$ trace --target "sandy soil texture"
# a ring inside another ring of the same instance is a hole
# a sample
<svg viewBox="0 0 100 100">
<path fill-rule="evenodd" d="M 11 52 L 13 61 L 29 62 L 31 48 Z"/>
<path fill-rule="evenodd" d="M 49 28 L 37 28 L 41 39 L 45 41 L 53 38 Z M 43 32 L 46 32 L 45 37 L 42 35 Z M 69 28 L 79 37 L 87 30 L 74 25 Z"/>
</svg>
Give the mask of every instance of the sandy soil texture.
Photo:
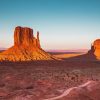
<svg viewBox="0 0 100 100">
<path fill-rule="evenodd" d="M 0 100 L 43 100 L 53 98 L 61 95 L 70 88 L 74 87 L 78 87 L 80 85 L 85 83 L 89 81 L 93 81 L 98 82 L 100 81 L 100 61 L 95 60 L 89 58 L 93 58 L 86 55 L 82 55 L 78 56 L 69 58 L 65 58 L 62 60 L 56 61 L 41 61 L 23 62 L 15 62 L 17 63 L 9 62 L 0 62 Z M 61 98 L 58 100 L 82 100 L 84 99 L 81 99 L 85 97 L 80 96 L 83 97 L 80 99 L 71 99 Z M 87 99 L 87 96 L 85 100 L 100 100 L 100 99 L 96 98 L 97 99 L 91 99 L 89 96 Z M 75 90 L 76 92 L 74 93 L 77 93 L 77 90 Z M 98 91 L 98 88 L 97 89 Z"/>
</svg>

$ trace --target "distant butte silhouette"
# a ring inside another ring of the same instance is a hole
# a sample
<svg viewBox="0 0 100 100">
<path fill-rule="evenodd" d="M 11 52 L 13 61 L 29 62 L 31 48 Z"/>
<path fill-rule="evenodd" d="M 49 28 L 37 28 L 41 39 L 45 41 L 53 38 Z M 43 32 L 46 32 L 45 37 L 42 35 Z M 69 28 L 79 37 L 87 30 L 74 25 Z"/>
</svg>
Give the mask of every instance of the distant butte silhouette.
<svg viewBox="0 0 100 100">
<path fill-rule="evenodd" d="M 91 50 L 87 53 L 94 55 L 99 61 L 100 59 L 100 39 L 96 39 L 93 43 L 91 47 Z"/>
<path fill-rule="evenodd" d="M 39 60 L 50 60 L 57 59 L 55 58 L 49 54 L 47 53 L 41 48 L 40 43 L 39 36 L 39 32 L 37 32 L 37 37 L 38 38 L 34 37 L 33 33 L 33 29 L 26 27 L 21 27 L 19 26 L 15 28 L 14 35 L 14 46 L 13 46 L 7 50 L 1 53 L 0 54 L 0 61 L 24 61 Z"/>
</svg>

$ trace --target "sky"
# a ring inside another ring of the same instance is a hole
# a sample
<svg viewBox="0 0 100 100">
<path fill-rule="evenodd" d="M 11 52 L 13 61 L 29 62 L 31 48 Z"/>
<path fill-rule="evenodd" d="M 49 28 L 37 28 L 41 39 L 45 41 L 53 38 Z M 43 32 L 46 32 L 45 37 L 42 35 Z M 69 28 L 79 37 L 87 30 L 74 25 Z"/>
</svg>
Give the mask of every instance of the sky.
<svg viewBox="0 0 100 100">
<path fill-rule="evenodd" d="M 64 50 L 81 49 L 90 49 L 91 44 L 95 39 L 100 38 L 100 0 L 0 0 L 0 48 L 8 48 L 12 46 L 13 44 L 13 38 L 14 28 L 17 26 L 21 26 L 25 27 L 26 26 L 34 29 L 34 35 L 38 30 L 40 33 L 40 39 L 42 48 L 47 49 L 45 50 L 54 49 Z"/>
</svg>

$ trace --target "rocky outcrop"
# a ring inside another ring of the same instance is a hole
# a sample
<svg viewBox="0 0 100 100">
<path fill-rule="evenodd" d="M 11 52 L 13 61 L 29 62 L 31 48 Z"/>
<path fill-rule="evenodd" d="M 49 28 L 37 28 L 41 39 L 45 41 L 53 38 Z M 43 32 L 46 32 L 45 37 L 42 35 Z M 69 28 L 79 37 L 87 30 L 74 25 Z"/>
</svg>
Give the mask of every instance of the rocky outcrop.
<svg viewBox="0 0 100 100">
<path fill-rule="evenodd" d="M 39 36 L 39 32 L 37 32 L 37 40 L 33 35 L 33 29 L 25 27 L 24 28 L 19 26 L 15 28 L 14 37 L 14 46 L 32 46 L 40 48 Z"/>
<path fill-rule="evenodd" d="M 93 55 L 98 59 L 100 60 L 100 39 L 96 39 L 98 40 L 95 40 L 91 46 L 91 50 L 87 53 Z"/>
<path fill-rule="evenodd" d="M 40 43 L 39 36 L 39 32 L 37 32 L 37 37 L 38 38 L 34 37 L 33 33 L 33 29 L 26 27 L 21 27 L 19 26 L 15 28 L 14 35 L 14 46 L 13 46 L 7 50 L 1 53 L 0 54 L 0 61 L 22 61 L 37 60 L 50 60 L 55 59 L 54 57 L 47 53 L 41 48 Z"/>
<path fill-rule="evenodd" d="M 98 58 L 96 59 L 100 59 L 100 39 L 96 39 L 98 40 L 95 40 L 93 45 L 95 52 L 94 50 L 94 55 Z"/>
</svg>

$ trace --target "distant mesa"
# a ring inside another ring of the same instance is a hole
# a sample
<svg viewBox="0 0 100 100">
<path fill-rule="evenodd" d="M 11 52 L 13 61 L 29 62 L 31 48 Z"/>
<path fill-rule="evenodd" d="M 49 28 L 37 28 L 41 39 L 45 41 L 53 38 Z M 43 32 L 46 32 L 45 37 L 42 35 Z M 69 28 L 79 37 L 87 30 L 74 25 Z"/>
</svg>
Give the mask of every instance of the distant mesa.
<svg viewBox="0 0 100 100">
<path fill-rule="evenodd" d="M 57 60 L 59 59 L 55 57 L 46 52 L 41 48 L 39 36 L 39 32 L 37 32 L 37 36 L 35 37 L 33 33 L 33 29 L 26 27 L 17 26 L 15 29 L 14 34 L 14 46 L 13 46 L 7 50 L 4 51 L 0 53 L 0 61 L 24 61 L 39 60 Z M 96 59 L 100 60 L 100 39 L 96 39 L 98 40 L 95 40 L 93 44 L 91 46 L 91 50 L 88 51 L 88 54 L 86 54 L 88 58 L 89 57 L 91 59 L 93 59 L 98 58 Z"/>
<path fill-rule="evenodd" d="M 44 51 L 41 47 L 39 37 L 39 32 L 37 32 L 37 37 L 34 37 L 33 33 L 33 29 L 26 27 L 21 27 L 19 26 L 15 28 L 14 35 L 14 46 L 13 46 L 7 50 L 1 53 L 0 54 L 0 61 L 24 61 L 39 60 L 50 60 L 57 59 L 55 58 L 49 54 Z"/>
<path fill-rule="evenodd" d="M 91 51 L 90 49 L 89 54 L 91 54 L 95 56 L 99 61 L 100 59 L 100 39 L 96 39 L 98 40 L 95 40 L 93 44 L 91 46 Z"/>
</svg>

